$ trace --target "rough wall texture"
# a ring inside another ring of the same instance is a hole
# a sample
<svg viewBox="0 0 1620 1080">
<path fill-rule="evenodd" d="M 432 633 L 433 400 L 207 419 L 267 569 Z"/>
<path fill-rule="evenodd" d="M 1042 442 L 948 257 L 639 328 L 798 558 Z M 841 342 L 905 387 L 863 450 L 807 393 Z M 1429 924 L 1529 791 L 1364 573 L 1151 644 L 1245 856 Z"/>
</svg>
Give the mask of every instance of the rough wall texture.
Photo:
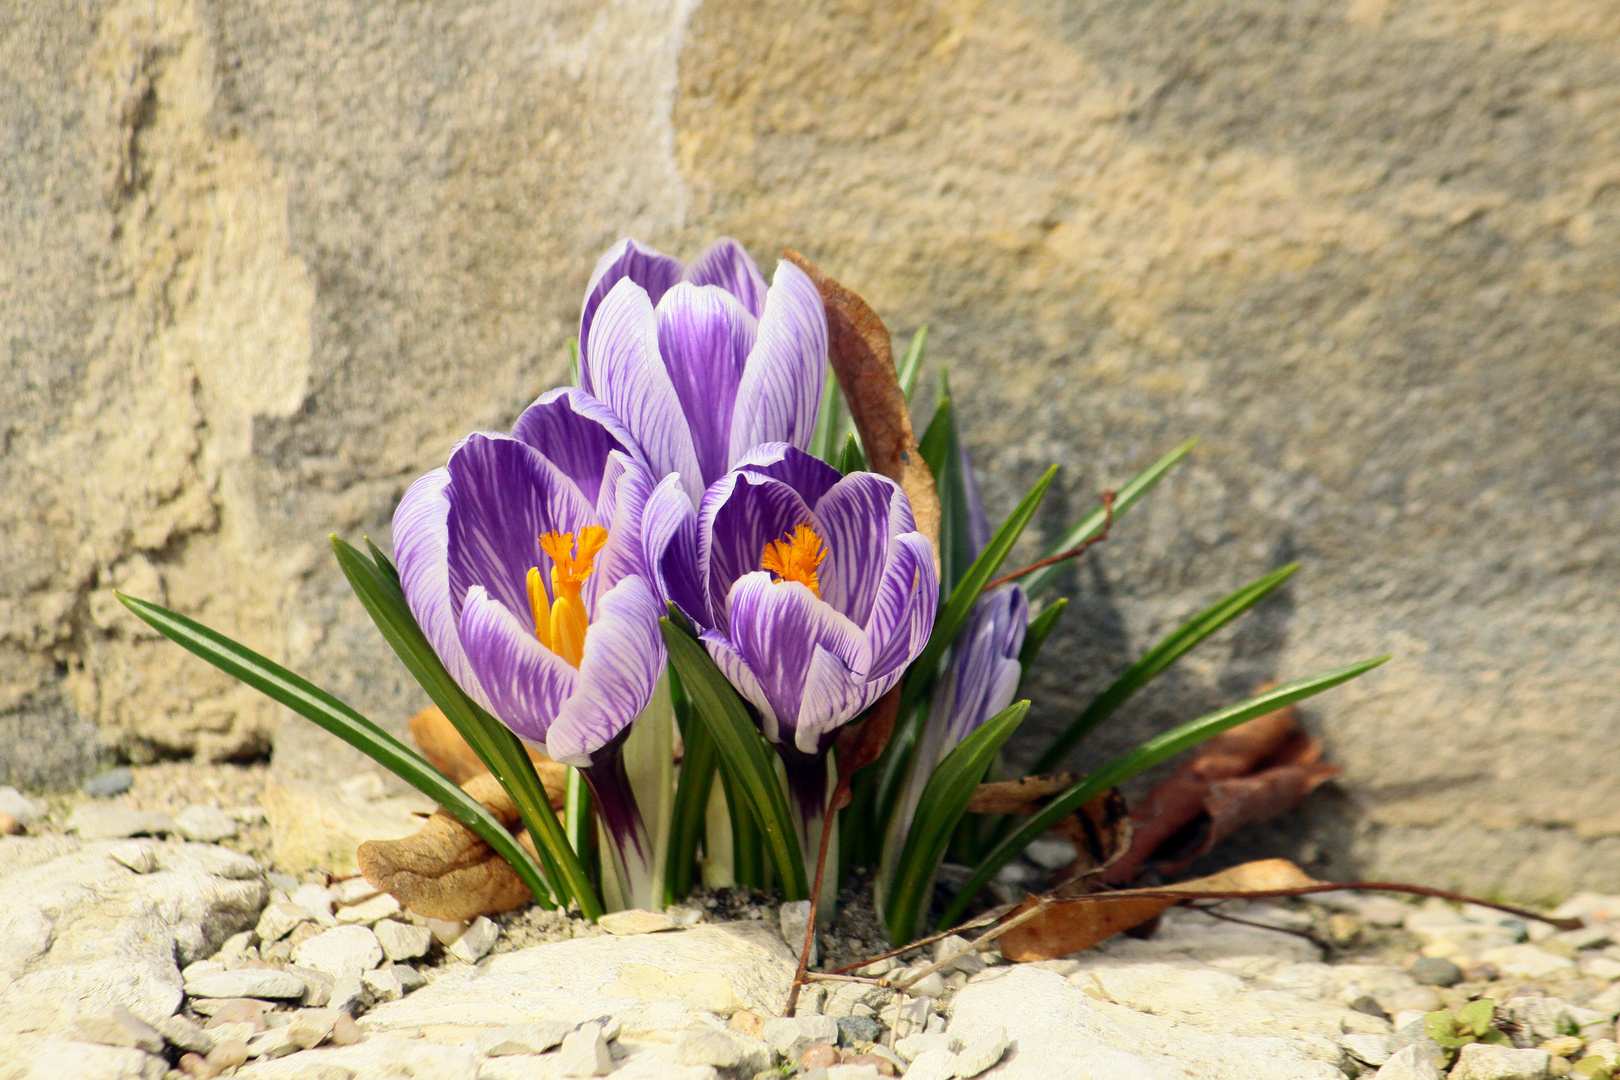
<svg viewBox="0 0 1620 1080">
<path fill-rule="evenodd" d="M 1049 534 L 1185 434 L 1204 436 L 1199 452 L 1070 579 L 1077 606 L 1049 652 L 1032 727 L 1051 731 L 1115 670 L 1191 611 L 1287 559 L 1306 564 L 1287 593 L 1177 669 L 1095 744 L 1097 753 L 1277 678 L 1388 650 L 1395 661 L 1307 710 L 1346 775 L 1297 822 L 1250 841 L 1319 857 L 1322 873 L 1398 876 L 1534 897 L 1620 883 L 1620 497 L 1612 475 L 1620 430 L 1620 15 L 1603 0 L 1198 0 L 987 3 L 346 3 L 335 0 L 64 0 L 0 8 L 0 318 L 8 354 L 0 417 L 0 779 L 65 783 L 94 759 L 93 736 L 126 757 L 260 754 L 279 727 L 275 711 L 132 624 L 111 589 L 156 597 L 248 640 L 396 724 L 417 704 L 322 550 L 327 532 L 384 537 L 394 500 L 462 431 L 502 425 L 563 372 L 561 353 L 591 261 L 625 232 L 689 255 L 710 235 L 733 233 L 763 257 L 791 242 L 866 295 L 900 332 L 930 322 L 935 358 L 949 363 L 993 509 L 1005 510 L 1048 460 L 1065 471 L 1038 524 Z M 277 756 L 340 759 L 296 723 L 279 729 Z"/>
</svg>

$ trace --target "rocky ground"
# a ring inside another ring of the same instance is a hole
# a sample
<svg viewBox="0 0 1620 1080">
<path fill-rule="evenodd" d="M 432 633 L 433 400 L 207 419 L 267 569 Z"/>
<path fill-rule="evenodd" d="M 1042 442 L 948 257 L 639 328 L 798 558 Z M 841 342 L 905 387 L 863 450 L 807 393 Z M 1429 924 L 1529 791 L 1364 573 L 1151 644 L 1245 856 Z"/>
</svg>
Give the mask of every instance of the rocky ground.
<svg viewBox="0 0 1620 1080">
<path fill-rule="evenodd" d="M 780 1019 L 794 960 L 781 931 L 794 920 L 760 895 L 701 894 L 667 916 L 629 913 L 595 924 L 536 909 L 458 924 L 418 919 L 359 880 L 270 868 L 270 828 L 256 801 L 263 777 L 252 768 L 157 766 L 101 777 L 95 797 L 34 801 L 0 787 L 0 883 L 0 1080 L 241 1077 L 310 1080 L 401 1076 L 495 1080 L 610 1075 L 623 1079 L 805 1076 L 817 1080 L 869 1077 L 1115 1080 L 1318 1080 L 1375 1075 L 1383 1080 L 1537 1080 L 1558 1076 L 1606 1077 L 1620 1052 L 1620 897 L 1578 896 L 1559 911 L 1587 919 L 1588 928 L 1561 933 L 1490 909 L 1349 893 L 1289 904 L 1225 904 L 1217 914 L 1173 909 L 1150 939 L 1118 938 L 1069 959 L 1009 965 L 994 951 L 967 955 L 904 999 L 871 982 L 827 981 L 811 986 L 795 1019 Z M 874 950 L 870 915 L 855 895 L 820 944 L 831 965 Z M 861 972 L 890 978 L 957 946 L 950 940 Z M 1432 1014 L 1463 1012 L 1486 1023 L 1438 1044 Z"/>
</svg>

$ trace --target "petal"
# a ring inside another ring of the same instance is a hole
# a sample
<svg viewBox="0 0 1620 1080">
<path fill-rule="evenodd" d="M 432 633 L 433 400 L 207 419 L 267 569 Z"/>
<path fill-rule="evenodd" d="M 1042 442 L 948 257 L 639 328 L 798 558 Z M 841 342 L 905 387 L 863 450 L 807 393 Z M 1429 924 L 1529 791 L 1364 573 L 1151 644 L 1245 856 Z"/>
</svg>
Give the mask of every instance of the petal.
<svg viewBox="0 0 1620 1080">
<path fill-rule="evenodd" d="M 896 671 L 879 680 L 869 681 L 854 672 L 840 659 L 829 651 L 818 646 L 807 677 L 794 734 L 794 746 L 805 754 L 819 754 L 825 749 L 838 728 L 859 715 L 898 680 L 902 672 Z"/>
<path fill-rule="evenodd" d="M 703 577 L 703 587 L 714 628 L 724 631 L 728 624 L 729 596 L 736 581 L 743 576 L 761 570 L 766 544 L 785 538 L 797 526 L 814 520 L 808 506 L 792 487 L 778 480 L 748 472 L 733 471 L 710 488 L 698 510 L 697 562 Z"/>
<path fill-rule="evenodd" d="M 459 627 L 462 645 L 490 700 L 490 711 L 521 738 L 537 743 L 545 741 L 566 700 L 575 692 L 579 674 L 566 662 L 537 640 L 531 629 L 481 587 L 474 586 L 465 597 Z"/>
<path fill-rule="evenodd" d="M 595 395 L 622 421 L 642 451 L 655 479 L 678 472 L 681 477 L 694 506 L 702 496 L 703 484 L 685 414 L 659 352 L 658 321 L 647 293 L 629 279 L 621 279 L 597 309 L 594 329 L 596 337 L 587 363 Z"/>
<path fill-rule="evenodd" d="M 807 450 L 816 425 L 828 360 L 828 329 L 824 305 L 816 287 L 802 270 L 785 260 L 779 263 L 759 321 L 757 339 L 738 389 L 730 431 L 730 456 L 734 460 L 758 443 L 782 441 Z"/>
<path fill-rule="evenodd" d="M 722 236 L 687 266 L 683 280 L 696 285 L 712 285 L 719 286 L 738 299 L 742 306 L 757 319 L 763 310 L 767 293 L 766 283 L 756 264 L 739 242 Z"/>
<path fill-rule="evenodd" d="M 589 502 L 596 502 L 608 454 L 616 450 L 640 460 L 641 454 L 628 430 L 606 405 L 574 386 L 550 390 L 523 412 L 512 429 L 512 437 L 536 449 L 572 479 Z"/>
<path fill-rule="evenodd" d="M 643 516 L 642 535 L 650 582 L 660 602 L 675 602 L 688 617 L 706 628 L 714 623 L 702 588 L 698 549 L 698 518 L 677 477 L 671 476 L 662 480 L 647 501 Z"/>
<path fill-rule="evenodd" d="M 460 601 L 473 586 L 482 586 L 521 620 L 531 617 L 525 576 L 531 567 L 549 568 L 550 562 L 539 546 L 539 537 L 551 531 L 578 534 L 586 525 L 598 524 L 594 510 L 569 478 L 531 447 L 507 436 L 476 434 L 466 439 L 450 458 L 448 537 L 449 584 L 453 609 L 460 618 Z"/>
<path fill-rule="evenodd" d="M 871 650 L 861 629 L 820 600 L 805 586 L 797 582 L 774 582 L 768 573 L 761 571 L 739 578 L 729 596 L 729 629 L 725 637 L 752 674 L 765 703 L 782 728 L 793 731 L 802 723 L 821 725 L 829 722 L 829 717 L 803 712 L 806 684 L 819 654 L 828 652 L 846 669 L 860 674 L 869 666 Z M 818 708 L 826 704 L 825 695 L 809 702 Z M 785 733 L 779 732 L 778 741 L 785 741 Z"/>
<path fill-rule="evenodd" d="M 733 468 L 746 470 L 751 473 L 776 479 L 788 484 L 798 493 L 807 506 L 814 507 L 843 477 L 837 469 L 815 457 L 785 442 L 759 444 L 734 461 Z M 911 531 L 915 526 L 909 523 L 897 532 Z"/>
<path fill-rule="evenodd" d="M 935 698 L 935 707 L 929 721 L 931 735 L 936 725 L 940 728 L 940 756 L 1012 702 L 1022 673 L 1018 658 L 1028 621 L 1028 603 L 1022 589 L 1009 584 L 978 600 L 953 647 L 951 664 Z"/>
<path fill-rule="evenodd" d="M 968 450 L 965 444 L 960 447 L 960 462 L 963 476 L 967 515 L 969 558 L 976 558 L 988 544 L 991 538 L 991 531 Z"/>
<path fill-rule="evenodd" d="M 700 637 L 717 666 L 740 695 L 759 711 L 761 731 L 769 741 L 781 743 L 779 720 L 761 682 L 737 650 L 724 635 L 712 630 L 704 630 Z"/>
<path fill-rule="evenodd" d="M 646 577 L 646 564 L 642 539 L 642 522 L 645 505 L 655 487 L 651 475 L 642 463 L 620 452 L 613 452 L 608 455 L 595 516 L 608 530 L 608 540 L 597 556 L 594 571 L 586 583 L 583 594 L 588 611 L 594 613 L 597 599 L 627 576 Z"/>
<path fill-rule="evenodd" d="M 586 636 L 583 655 L 574 692 L 562 706 L 546 740 L 547 752 L 553 759 L 577 766 L 590 765 L 592 753 L 608 744 L 648 705 L 667 658 L 658 624 L 659 606 L 646 582 L 638 577 L 625 578 L 601 597 Z"/>
<path fill-rule="evenodd" d="M 650 297 L 650 303 L 656 304 L 666 291 L 681 278 L 683 268 L 679 260 L 661 253 L 628 237 L 619 242 L 599 259 L 587 287 L 581 318 L 579 345 L 581 357 L 589 357 L 588 342 L 599 306 L 620 280 L 629 279 L 642 288 Z M 581 363 L 581 388 L 594 394 L 589 365 Z"/>
<path fill-rule="evenodd" d="M 891 539 L 897 534 L 913 531 L 908 501 L 896 482 L 875 473 L 858 472 L 842 478 L 813 508 L 815 526 L 828 545 L 828 554 L 820 569 L 821 597 L 857 624 L 866 627 L 887 562 Z"/>
<path fill-rule="evenodd" d="M 460 642 L 449 583 L 448 530 L 450 473 L 442 467 L 416 480 L 406 492 L 394 514 L 392 526 L 392 547 L 408 606 L 428 640 L 458 685 L 483 707 L 489 709 L 489 700 L 473 671 Z"/>
<path fill-rule="evenodd" d="M 892 544 L 870 618 L 865 628 L 875 654 L 867 677 L 875 679 L 901 671 L 917 657 L 925 646 L 932 627 L 938 602 L 938 582 L 931 545 L 920 533 L 912 532 L 896 537 Z"/>
<path fill-rule="evenodd" d="M 658 348 L 687 422 L 704 487 L 718 479 L 730 466 L 733 407 L 755 339 L 756 321 L 730 293 L 717 286 L 699 286 L 683 283 L 674 286 L 657 305 Z"/>
</svg>

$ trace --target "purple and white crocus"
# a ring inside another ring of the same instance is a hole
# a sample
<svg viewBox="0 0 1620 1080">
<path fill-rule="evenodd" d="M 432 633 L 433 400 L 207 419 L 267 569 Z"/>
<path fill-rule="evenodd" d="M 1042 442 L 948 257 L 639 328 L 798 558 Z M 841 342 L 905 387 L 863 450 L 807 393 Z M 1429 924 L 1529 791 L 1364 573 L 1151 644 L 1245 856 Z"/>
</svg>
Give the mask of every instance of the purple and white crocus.
<svg viewBox="0 0 1620 1080">
<path fill-rule="evenodd" d="M 678 473 L 681 487 L 694 508 L 707 490 L 759 443 L 782 442 L 807 450 L 813 435 L 826 375 L 828 332 L 823 300 L 805 272 L 785 260 L 779 263 L 770 287 L 747 252 L 733 239 L 719 239 L 688 265 L 627 238 L 604 255 L 593 273 L 583 306 L 579 337 L 581 387 L 607 405 L 621 420 L 642 451 L 656 480 Z"/>
<path fill-rule="evenodd" d="M 446 465 L 412 484 L 393 517 L 393 545 L 407 602 L 433 647 L 461 688 L 512 731 L 556 760 L 579 767 L 595 797 L 595 804 L 628 882 L 638 879 L 655 858 L 620 753 L 632 722 L 651 700 L 666 660 L 657 620 L 663 609 L 646 579 L 640 530 L 653 479 L 635 442 L 612 411 L 577 388 L 551 390 L 521 415 L 510 434 L 474 433 L 455 447 Z"/>
<path fill-rule="evenodd" d="M 926 643 L 937 607 L 938 587 L 931 545 L 916 529 L 909 501 L 896 483 L 878 474 L 859 472 L 846 475 L 791 445 L 776 443 L 756 447 L 705 492 L 695 512 L 678 477 L 665 478 L 647 502 L 644 522 L 649 574 L 661 596 L 676 603 L 701 629 L 701 639 L 719 668 L 757 711 L 764 735 L 775 744 L 785 764 L 808 840 L 825 811 L 825 756 L 837 731 L 895 685 Z"/>
</svg>

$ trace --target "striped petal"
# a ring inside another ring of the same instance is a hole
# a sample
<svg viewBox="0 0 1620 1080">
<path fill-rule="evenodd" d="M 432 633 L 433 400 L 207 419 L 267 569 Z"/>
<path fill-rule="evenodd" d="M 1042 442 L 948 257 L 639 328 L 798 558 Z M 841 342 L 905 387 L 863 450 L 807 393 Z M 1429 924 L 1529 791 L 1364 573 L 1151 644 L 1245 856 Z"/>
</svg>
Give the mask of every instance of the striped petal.
<svg viewBox="0 0 1620 1080">
<path fill-rule="evenodd" d="M 698 512 L 697 554 L 709 616 L 708 625 L 724 632 L 729 621 L 728 602 L 734 583 L 747 574 L 761 570 L 763 553 L 767 544 L 783 539 L 799 525 L 813 521 L 810 508 L 792 487 L 784 482 L 746 471 L 732 471 L 707 491 Z"/>
<path fill-rule="evenodd" d="M 592 764 L 592 755 L 617 737 L 649 703 L 667 657 L 658 625 L 659 607 L 646 582 L 637 576 L 623 579 L 600 598 L 585 640 L 584 651 L 574 693 L 562 705 L 546 739 L 547 753 L 555 760 L 581 767 Z"/>
<path fill-rule="evenodd" d="M 579 534 L 586 525 L 597 524 L 595 510 L 569 478 L 531 447 L 507 436 L 476 434 L 465 440 L 449 459 L 448 565 L 451 602 L 459 620 L 462 600 L 473 586 L 482 586 L 518 619 L 531 618 L 525 578 L 529 568 L 550 566 L 537 540 L 551 531 Z"/>
<path fill-rule="evenodd" d="M 531 624 L 522 623 L 503 603 L 491 597 L 485 589 L 475 586 L 466 593 L 458 629 L 461 642 L 469 661 L 488 694 L 491 712 L 518 736 L 538 745 L 544 743 L 564 704 L 575 693 L 580 673 L 535 638 Z"/>
<path fill-rule="evenodd" d="M 450 503 L 447 490 L 451 480 L 448 470 L 441 467 L 413 482 L 395 511 L 392 524 L 392 547 L 408 606 L 428 640 L 458 685 L 484 708 L 492 707 L 461 645 L 450 588 L 448 552 Z"/>
<path fill-rule="evenodd" d="M 931 630 L 938 602 L 938 580 L 934 567 L 932 547 L 920 533 L 912 532 L 894 538 L 866 629 L 874 654 L 868 677 L 874 679 L 901 672 L 922 652 Z"/>
<path fill-rule="evenodd" d="M 786 483 L 796 491 L 807 506 L 815 507 L 827 493 L 844 478 L 833 466 L 785 442 L 773 442 L 754 446 L 734 463 L 734 468 L 757 476 L 768 477 Z M 902 531 L 908 531 L 914 526 L 908 525 Z"/>
<path fill-rule="evenodd" d="M 660 482 L 647 502 L 644 512 L 642 533 L 649 579 L 660 603 L 675 602 L 691 620 L 703 626 L 711 625 L 712 620 L 702 584 L 698 554 L 698 515 L 680 485 L 680 477 L 670 476 Z"/>
<path fill-rule="evenodd" d="M 702 495 L 702 480 L 685 414 L 659 352 L 657 317 L 646 292 L 627 278 L 614 287 L 596 313 L 596 341 L 585 365 L 591 370 L 595 396 L 620 418 L 639 446 L 655 478 L 679 472 L 694 506 Z"/>
<path fill-rule="evenodd" d="M 822 598 L 863 628 L 868 622 L 887 563 L 891 537 L 915 530 L 908 501 L 896 482 L 876 473 L 858 472 L 842 478 L 813 507 L 815 526 L 829 548 L 820 571 Z"/>
<path fill-rule="evenodd" d="M 825 309 L 818 290 L 803 271 L 785 260 L 779 263 L 759 320 L 757 337 L 738 388 L 730 430 L 730 458 L 737 460 L 752 446 L 766 442 L 787 442 L 802 450 L 808 449 L 816 424 L 828 361 L 828 331 Z"/>
<path fill-rule="evenodd" d="M 646 503 L 654 488 L 651 474 L 642 463 L 616 450 L 608 456 L 600 486 L 600 493 L 595 510 L 597 521 L 608 530 L 608 540 L 597 556 L 594 570 L 582 593 L 588 611 L 595 613 L 597 599 L 624 578 L 630 576 L 645 577 L 647 570 L 642 539 L 643 518 Z"/>
<path fill-rule="evenodd" d="M 738 241 L 723 236 L 714 242 L 685 268 L 684 280 L 695 285 L 712 285 L 719 286 L 738 299 L 742 306 L 757 319 L 763 311 L 767 293 L 766 283 L 755 262 Z"/>
<path fill-rule="evenodd" d="M 604 404 L 578 388 L 564 387 L 547 392 L 521 414 L 511 432 L 512 437 L 536 449 L 573 480 L 588 501 L 596 503 L 608 455 L 614 450 L 641 461 L 641 454 L 632 436 L 615 414 Z"/>
<path fill-rule="evenodd" d="M 588 284 L 582 311 L 579 338 L 580 356 L 585 359 L 591 356 L 589 343 L 595 318 L 602 303 L 619 281 L 628 279 L 643 289 L 650 298 L 650 304 L 656 304 L 670 287 L 681 279 L 683 269 L 680 261 L 657 251 L 633 239 L 627 238 L 619 242 L 599 259 Z M 581 387 L 589 393 L 594 393 L 591 369 L 587 363 L 581 363 Z"/>
<path fill-rule="evenodd" d="M 755 338 L 757 321 L 732 294 L 717 286 L 697 286 L 683 282 L 671 288 L 657 306 L 658 348 L 685 418 L 704 487 L 718 479 L 730 465 L 733 408 Z"/>
</svg>

